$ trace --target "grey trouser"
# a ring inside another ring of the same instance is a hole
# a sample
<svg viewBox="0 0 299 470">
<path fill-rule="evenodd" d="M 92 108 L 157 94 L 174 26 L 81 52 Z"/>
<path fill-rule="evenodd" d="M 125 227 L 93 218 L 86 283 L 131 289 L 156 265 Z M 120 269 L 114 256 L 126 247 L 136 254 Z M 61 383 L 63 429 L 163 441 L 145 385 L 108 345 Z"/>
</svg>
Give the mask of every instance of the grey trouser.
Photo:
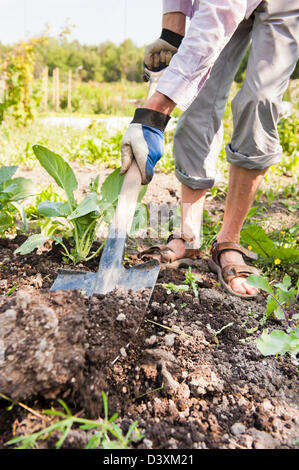
<svg viewBox="0 0 299 470">
<path fill-rule="evenodd" d="M 249 19 L 242 22 L 214 64 L 209 78 L 196 99 L 179 119 L 174 138 L 175 173 L 179 181 L 192 189 L 209 188 L 218 183 L 216 164 L 222 145 L 223 135 L 222 119 L 233 80 L 251 41 L 251 45 L 245 79 L 242 87 L 232 101 L 233 131 L 231 141 L 226 147 L 227 160 L 233 164 L 250 169 L 264 169 L 279 162 L 282 154 L 277 127 L 277 123 L 281 115 L 282 98 L 299 56 L 299 0 L 268 0 L 261 3 Z"/>
</svg>

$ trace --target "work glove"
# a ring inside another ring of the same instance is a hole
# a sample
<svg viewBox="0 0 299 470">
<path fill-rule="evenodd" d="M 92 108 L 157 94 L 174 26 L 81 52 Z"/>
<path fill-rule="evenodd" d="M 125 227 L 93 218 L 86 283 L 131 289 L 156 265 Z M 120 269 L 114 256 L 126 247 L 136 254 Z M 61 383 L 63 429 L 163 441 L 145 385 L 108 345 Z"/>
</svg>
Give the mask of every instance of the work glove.
<svg viewBox="0 0 299 470">
<path fill-rule="evenodd" d="M 162 29 L 161 37 L 149 45 L 145 48 L 144 63 L 144 67 L 153 72 L 157 72 L 163 69 L 168 66 L 170 61 L 173 56 L 177 51 L 181 43 L 183 36 L 170 30 L 166 29 Z M 144 81 L 148 81 L 148 77 L 146 73 L 144 73 L 143 76 Z"/>
<path fill-rule="evenodd" d="M 164 151 L 164 131 L 171 116 L 151 109 L 143 108 L 137 108 L 132 121 L 124 134 L 121 144 L 121 175 L 127 172 L 133 161 L 135 159 L 141 175 L 143 185 L 147 185 L 152 180 L 154 173 L 154 167 L 161 158 Z"/>
</svg>

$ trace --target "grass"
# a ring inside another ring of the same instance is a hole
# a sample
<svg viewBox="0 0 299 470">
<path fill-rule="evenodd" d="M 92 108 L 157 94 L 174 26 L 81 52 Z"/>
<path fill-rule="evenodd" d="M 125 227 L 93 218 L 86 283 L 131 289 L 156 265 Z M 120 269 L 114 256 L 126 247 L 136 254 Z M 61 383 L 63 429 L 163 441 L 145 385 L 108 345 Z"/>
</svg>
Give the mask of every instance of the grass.
<svg viewBox="0 0 299 470">
<path fill-rule="evenodd" d="M 115 421 L 118 417 L 117 412 L 109 418 L 108 407 L 108 401 L 105 393 L 102 391 L 102 396 L 104 411 L 104 419 L 93 420 L 81 417 L 79 413 L 73 415 L 65 402 L 60 399 L 58 401 L 62 408 L 60 410 L 51 408 L 42 411 L 42 413 L 37 412 L 21 402 L 15 402 L 4 394 L 0 394 L 0 397 L 12 403 L 9 409 L 16 405 L 20 406 L 41 420 L 41 428 L 37 431 L 30 434 L 15 436 L 6 443 L 7 446 L 13 446 L 18 449 L 38 449 L 40 441 L 49 439 L 51 436 L 54 437 L 56 450 L 62 448 L 65 441 L 71 429 L 76 426 L 80 428 L 83 434 L 87 430 L 88 441 L 84 449 L 129 449 L 131 443 L 143 437 L 137 429 L 138 421 L 133 421 L 125 435 Z M 44 426 L 44 416 L 52 416 L 51 422 L 48 426 Z M 90 437 L 90 430 L 92 432 Z"/>
</svg>

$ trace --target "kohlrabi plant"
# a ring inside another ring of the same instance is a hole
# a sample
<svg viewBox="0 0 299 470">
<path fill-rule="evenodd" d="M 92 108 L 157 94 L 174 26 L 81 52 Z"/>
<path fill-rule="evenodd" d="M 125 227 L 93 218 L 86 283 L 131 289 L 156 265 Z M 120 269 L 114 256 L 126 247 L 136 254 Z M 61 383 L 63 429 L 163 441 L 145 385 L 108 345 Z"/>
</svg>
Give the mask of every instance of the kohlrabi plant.
<svg viewBox="0 0 299 470">
<path fill-rule="evenodd" d="M 257 346 L 259 350 L 264 356 L 289 353 L 292 355 L 298 354 L 299 350 L 299 278 L 294 288 L 292 284 L 290 276 L 285 275 L 282 282 L 275 284 L 272 288 L 267 279 L 260 276 L 255 275 L 251 275 L 247 278 L 247 282 L 255 287 L 268 293 L 267 302 L 267 308 L 262 322 L 265 323 L 268 317 L 273 315 L 278 319 L 283 321 L 286 325 L 286 331 L 278 330 L 274 330 L 269 333 L 265 329 L 262 334 L 256 341 Z"/>
<path fill-rule="evenodd" d="M 95 251 L 91 253 L 93 243 L 96 239 L 97 231 L 102 223 L 110 224 L 113 216 L 124 177 L 120 175 L 119 168 L 106 178 L 99 191 L 99 176 L 91 179 L 87 194 L 80 203 L 76 201 L 74 193 L 78 187 L 78 182 L 70 165 L 59 155 L 40 145 L 34 145 L 33 150 L 38 161 L 64 192 L 64 201 L 42 201 L 38 206 L 38 213 L 49 222 L 43 224 L 41 232 L 30 237 L 17 249 L 15 253 L 27 254 L 43 244 L 49 239 L 61 245 L 64 259 L 76 264 L 83 261 L 87 261 L 97 256 L 101 251 L 103 244 Z M 147 207 L 140 202 L 146 190 L 144 186 L 140 193 L 133 226 L 139 228 L 142 224 L 146 225 L 148 214 Z"/>
<path fill-rule="evenodd" d="M 22 229 L 26 231 L 27 225 L 27 220 L 25 210 L 20 202 L 30 196 L 36 194 L 36 190 L 35 186 L 31 180 L 21 177 L 13 177 L 18 167 L 16 166 L 2 166 L 0 169 L 0 233 L 4 234 L 8 230 L 15 230 L 18 213 L 22 221 Z"/>
</svg>

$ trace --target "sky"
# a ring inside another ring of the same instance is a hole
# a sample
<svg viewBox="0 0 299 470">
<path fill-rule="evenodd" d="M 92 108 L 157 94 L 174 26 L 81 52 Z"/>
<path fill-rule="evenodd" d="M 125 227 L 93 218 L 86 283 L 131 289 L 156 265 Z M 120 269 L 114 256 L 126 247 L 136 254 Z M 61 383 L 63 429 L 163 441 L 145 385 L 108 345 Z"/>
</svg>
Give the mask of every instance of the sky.
<svg viewBox="0 0 299 470">
<path fill-rule="evenodd" d="M 162 0 L 37 0 L 0 0 L 0 42 L 4 44 L 10 44 L 36 36 L 45 31 L 47 23 L 50 28 L 50 34 L 56 36 L 61 32 L 66 25 L 75 25 L 68 39 L 77 39 L 83 44 L 98 44 L 109 40 L 118 45 L 125 39 L 130 38 L 138 46 L 142 46 L 156 39 L 161 33 Z"/>
</svg>

